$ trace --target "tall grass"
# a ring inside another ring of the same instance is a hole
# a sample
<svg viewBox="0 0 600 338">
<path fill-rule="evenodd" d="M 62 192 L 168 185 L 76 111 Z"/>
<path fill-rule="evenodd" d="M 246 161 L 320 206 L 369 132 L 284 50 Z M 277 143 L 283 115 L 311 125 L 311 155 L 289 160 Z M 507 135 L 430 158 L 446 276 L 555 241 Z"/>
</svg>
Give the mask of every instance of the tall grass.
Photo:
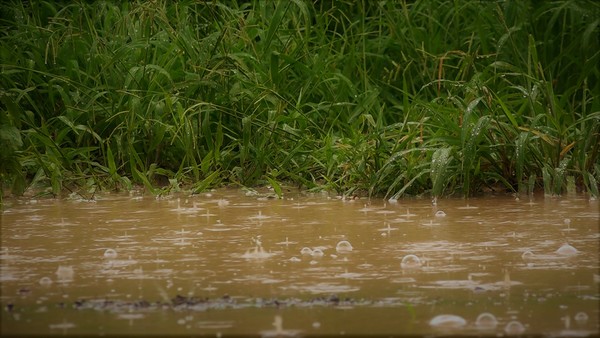
<svg viewBox="0 0 600 338">
<path fill-rule="evenodd" d="M 406 195 L 472 195 L 490 188 L 526 194 L 542 188 L 546 194 L 563 194 L 568 182 L 597 196 L 599 179 L 600 87 L 600 5 L 593 1 L 394 1 L 202 1 L 66 2 L 14 2 L 1 5 L 0 68 L 0 137 L 2 149 L 0 164 L 2 187 L 15 194 L 45 186 L 54 195 L 75 188 L 88 197 L 98 189 L 128 189 L 139 183 L 157 195 L 184 188 L 197 192 L 221 184 L 253 185 L 291 183 L 311 189 L 329 189 L 348 194 L 362 192 L 396 198 Z"/>
</svg>

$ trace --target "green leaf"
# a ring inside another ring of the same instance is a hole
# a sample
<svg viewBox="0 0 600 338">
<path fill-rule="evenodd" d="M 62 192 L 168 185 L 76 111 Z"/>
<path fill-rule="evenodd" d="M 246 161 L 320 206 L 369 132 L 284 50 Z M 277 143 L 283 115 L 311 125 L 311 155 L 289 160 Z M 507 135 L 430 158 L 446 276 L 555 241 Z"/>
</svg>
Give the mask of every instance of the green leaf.
<svg viewBox="0 0 600 338">
<path fill-rule="evenodd" d="M 283 196 L 282 189 L 278 182 L 274 179 L 270 177 L 267 177 L 267 179 L 269 183 L 280 200 Z"/>
</svg>

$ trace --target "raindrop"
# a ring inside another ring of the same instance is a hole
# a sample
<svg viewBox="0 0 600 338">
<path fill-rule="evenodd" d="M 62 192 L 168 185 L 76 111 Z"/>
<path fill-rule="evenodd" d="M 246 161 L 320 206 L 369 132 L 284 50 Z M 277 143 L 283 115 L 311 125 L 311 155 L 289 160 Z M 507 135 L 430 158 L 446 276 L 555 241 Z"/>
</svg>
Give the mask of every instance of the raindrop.
<svg viewBox="0 0 600 338">
<path fill-rule="evenodd" d="M 404 256 L 401 262 L 401 268 L 406 269 L 411 269 L 420 268 L 422 265 L 421 259 L 418 256 L 411 254 Z"/>
<path fill-rule="evenodd" d="M 569 256 L 576 255 L 578 252 L 579 251 L 572 246 L 568 244 L 564 244 L 557 250 L 556 251 L 557 254 L 565 256 Z"/>
<path fill-rule="evenodd" d="M 347 252 L 351 252 L 353 249 L 353 248 L 349 241 L 343 240 L 339 242 L 338 242 L 336 246 L 336 251 L 339 253 Z"/>
<path fill-rule="evenodd" d="M 69 282 L 73 280 L 74 272 L 73 268 L 70 266 L 59 266 L 56 272 L 57 278 L 59 282 Z"/>
<path fill-rule="evenodd" d="M 261 245 L 259 241 L 257 241 L 258 244 L 256 245 L 254 249 L 246 251 L 246 253 L 242 256 L 243 258 L 254 259 L 259 259 L 268 258 L 274 255 L 274 254 L 267 252 L 265 252 Z"/>
<path fill-rule="evenodd" d="M 54 324 L 50 324 L 49 327 L 51 329 L 60 329 L 65 330 L 75 328 L 76 326 L 75 324 L 66 322 L 62 322 L 64 323 Z"/>
<path fill-rule="evenodd" d="M 275 330 L 266 330 L 260 332 L 262 337 L 293 337 L 298 336 L 301 331 L 299 330 L 291 330 L 283 328 L 283 321 L 281 315 L 276 315 L 272 324 L 274 326 Z"/>
<path fill-rule="evenodd" d="M 446 315 L 439 315 L 430 320 L 429 325 L 440 328 L 457 328 L 462 327 L 466 325 L 466 320 L 460 316 L 454 315 L 450 315 L 444 314 Z"/>
<path fill-rule="evenodd" d="M 142 319 L 146 316 L 145 315 L 141 313 L 123 313 L 118 315 L 118 318 L 121 319 L 131 320 Z"/>
<path fill-rule="evenodd" d="M 45 287 L 49 286 L 53 283 L 51 279 L 48 277 L 42 277 L 39 282 L 39 284 Z"/>
<path fill-rule="evenodd" d="M 518 335 L 522 334 L 525 330 L 525 327 L 518 321 L 512 321 L 508 323 L 507 324 L 504 330 L 507 335 Z"/>
<path fill-rule="evenodd" d="M 477 318 L 475 324 L 479 329 L 495 329 L 498 323 L 497 319 L 496 318 L 493 314 L 485 312 L 486 313 L 481 313 Z"/>
<path fill-rule="evenodd" d="M 116 250 L 109 248 L 104 253 L 104 257 L 108 259 L 113 259 L 117 258 L 117 254 Z"/>
<path fill-rule="evenodd" d="M 444 211 L 440 210 L 436 212 L 435 215 L 437 217 L 445 217 L 446 215 L 446 213 Z"/>
<path fill-rule="evenodd" d="M 262 211 L 259 210 L 257 215 L 253 216 L 250 216 L 249 219 L 254 220 L 261 220 L 268 219 L 271 217 L 262 214 Z"/>
</svg>

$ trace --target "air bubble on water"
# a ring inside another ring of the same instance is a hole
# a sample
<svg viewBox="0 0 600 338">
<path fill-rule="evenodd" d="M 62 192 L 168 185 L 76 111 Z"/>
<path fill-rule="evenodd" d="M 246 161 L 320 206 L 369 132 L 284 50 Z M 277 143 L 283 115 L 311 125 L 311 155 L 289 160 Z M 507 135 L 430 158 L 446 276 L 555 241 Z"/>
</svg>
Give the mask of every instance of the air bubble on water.
<svg viewBox="0 0 600 338">
<path fill-rule="evenodd" d="M 303 255 L 312 255 L 313 251 L 311 248 L 307 247 L 303 247 L 300 252 Z"/>
<path fill-rule="evenodd" d="M 525 332 L 525 327 L 518 321 L 514 320 L 507 323 L 507 324 L 504 329 L 504 332 L 508 335 L 520 335 Z"/>
<path fill-rule="evenodd" d="M 353 248 L 350 242 L 346 240 L 341 240 L 343 241 L 338 242 L 336 246 L 336 251 L 339 253 L 350 252 L 354 249 Z"/>
<path fill-rule="evenodd" d="M 578 250 L 572 246 L 568 244 L 564 244 L 558 249 L 556 251 L 557 254 L 565 256 L 572 256 L 577 254 L 578 252 Z"/>
<path fill-rule="evenodd" d="M 435 215 L 437 217 L 445 217 L 446 215 L 446 213 L 444 211 L 440 210 L 436 212 Z"/>
<path fill-rule="evenodd" d="M 494 315 L 490 313 L 484 312 L 479 315 L 476 320 L 475 325 L 480 329 L 495 329 L 498 323 L 497 319 Z"/>
<path fill-rule="evenodd" d="M 420 258 L 418 256 L 411 254 L 404 256 L 401 262 L 401 268 L 406 269 L 412 269 L 419 268 L 422 266 L 422 262 Z"/>
<path fill-rule="evenodd" d="M 429 325 L 434 327 L 443 328 L 458 328 L 462 327 L 466 325 L 466 320 L 460 316 L 454 315 L 445 314 L 443 315 L 439 315 L 430 320 Z"/>
<path fill-rule="evenodd" d="M 586 312 L 578 312 L 574 317 L 575 321 L 580 324 L 582 324 L 588 321 L 589 317 Z"/>
<path fill-rule="evenodd" d="M 51 285 L 54 282 L 48 277 L 42 277 L 39 282 L 39 284 L 46 287 Z"/>
<path fill-rule="evenodd" d="M 104 253 L 104 257 L 108 259 L 113 259 L 117 258 L 117 253 L 115 249 L 109 248 Z"/>
<path fill-rule="evenodd" d="M 528 250 L 524 252 L 521 257 L 522 257 L 523 260 L 529 260 L 533 258 L 534 258 L 534 256 L 533 252 L 532 252 Z"/>
<path fill-rule="evenodd" d="M 322 250 L 318 248 L 316 248 L 312 251 L 311 256 L 314 257 L 322 257 L 324 254 Z"/>
</svg>

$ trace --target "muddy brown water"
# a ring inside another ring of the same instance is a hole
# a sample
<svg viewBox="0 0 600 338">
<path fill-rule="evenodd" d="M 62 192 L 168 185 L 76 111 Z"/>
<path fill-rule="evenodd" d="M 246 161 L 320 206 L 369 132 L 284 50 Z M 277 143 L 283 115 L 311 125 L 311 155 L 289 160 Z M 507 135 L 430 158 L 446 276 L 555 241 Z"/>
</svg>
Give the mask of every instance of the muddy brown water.
<svg viewBox="0 0 600 338">
<path fill-rule="evenodd" d="M 135 194 L 105 194 L 92 201 L 70 199 L 8 200 L 1 216 L 1 334 L 197 334 L 222 336 L 242 334 L 255 336 L 365 334 L 434 335 L 438 334 L 501 335 L 509 334 L 564 335 L 599 335 L 600 276 L 599 267 L 599 202 L 582 195 L 554 198 L 539 196 L 518 200 L 509 196 L 439 200 L 436 207 L 427 199 L 400 200 L 395 202 L 373 199 L 344 200 L 323 194 L 289 193 L 282 200 L 253 195 L 240 190 L 227 189 L 196 195 L 176 195 L 161 199 Z"/>
</svg>

